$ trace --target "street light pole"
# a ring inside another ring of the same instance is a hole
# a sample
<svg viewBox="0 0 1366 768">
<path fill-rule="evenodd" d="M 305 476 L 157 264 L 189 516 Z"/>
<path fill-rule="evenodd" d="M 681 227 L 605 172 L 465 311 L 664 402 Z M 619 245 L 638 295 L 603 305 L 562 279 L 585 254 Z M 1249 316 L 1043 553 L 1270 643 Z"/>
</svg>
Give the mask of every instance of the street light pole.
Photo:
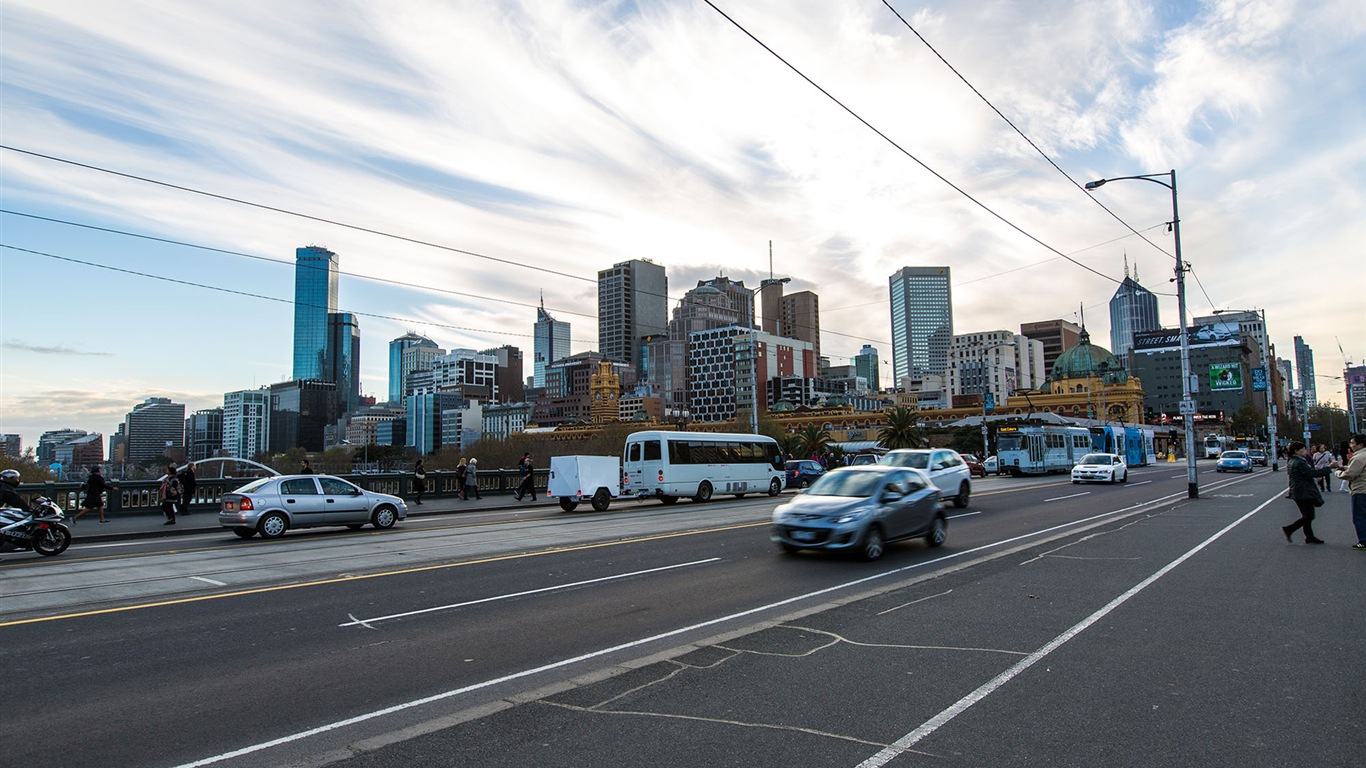
<svg viewBox="0 0 1366 768">
<path fill-rule="evenodd" d="M 1185 423 L 1185 442 L 1187 465 L 1188 497 L 1194 499 L 1199 498 L 1198 477 L 1196 465 L 1194 419 L 1196 408 L 1192 396 L 1194 389 L 1191 373 L 1184 276 L 1187 268 L 1182 258 L 1178 205 L 1177 180 L 1176 172 L 1173 168 L 1167 173 L 1150 174 L 1120 177 L 1089 182 L 1084 186 L 1087 191 L 1094 191 L 1109 181 L 1136 179 L 1153 182 L 1171 190 L 1173 216 L 1171 227 L 1174 237 L 1175 261 L 1175 276 L 1179 313 L 1180 348 L 1183 398 L 1179 408 Z M 1160 180 L 1160 177 L 1170 177 L 1170 183 Z"/>
</svg>

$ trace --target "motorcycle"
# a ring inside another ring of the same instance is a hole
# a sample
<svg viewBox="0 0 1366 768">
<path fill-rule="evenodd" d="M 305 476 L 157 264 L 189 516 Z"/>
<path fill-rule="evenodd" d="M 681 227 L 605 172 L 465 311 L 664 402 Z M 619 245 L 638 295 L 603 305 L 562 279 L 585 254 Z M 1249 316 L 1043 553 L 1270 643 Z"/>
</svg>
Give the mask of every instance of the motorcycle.
<svg viewBox="0 0 1366 768">
<path fill-rule="evenodd" d="M 16 549 L 32 549 L 43 556 L 59 555 L 69 547 L 72 538 L 69 528 L 64 524 L 65 515 L 56 503 L 45 497 L 39 497 L 33 503 L 34 513 L 28 513 L 13 507 L 0 507 L 0 551 L 8 551 Z"/>
</svg>

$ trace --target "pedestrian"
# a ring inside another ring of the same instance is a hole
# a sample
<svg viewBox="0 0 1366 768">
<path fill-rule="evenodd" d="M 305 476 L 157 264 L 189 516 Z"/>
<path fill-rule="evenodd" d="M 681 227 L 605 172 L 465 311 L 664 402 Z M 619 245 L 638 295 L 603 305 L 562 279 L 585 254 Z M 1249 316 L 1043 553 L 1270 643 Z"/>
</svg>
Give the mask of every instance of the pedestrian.
<svg viewBox="0 0 1366 768">
<path fill-rule="evenodd" d="M 1320 444 L 1318 452 L 1313 455 L 1313 467 L 1316 469 L 1328 468 L 1335 460 L 1333 454 L 1326 444 Z M 1331 492 L 1331 485 L 1327 474 L 1315 476 L 1318 486 L 1322 491 Z"/>
<path fill-rule="evenodd" d="M 1303 527 L 1306 544 L 1321 544 L 1325 542 L 1315 537 L 1312 528 L 1316 508 L 1324 504 L 1324 500 L 1314 481 L 1317 477 L 1324 477 L 1329 473 L 1331 468 L 1337 468 L 1337 462 L 1332 462 L 1329 468 L 1320 469 L 1309 466 L 1308 448 L 1304 443 L 1296 441 L 1291 443 L 1288 449 L 1290 456 L 1287 466 L 1287 473 L 1290 487 L 1289 495 L 1300 511 L 1300 518 L 1293 523 L 1282 528 L 1287 541 L 1293 542 L 1292 533 Z"/>
<path fill-rule="evenodd" d="M 101 473 L 100 467 L 96 465 L 91 468 L 89 477 L 82 486 L 83 496 L 81 504 L 81 509 L 72 519 L 73 523 L 88 511 L 96 510 L 100 523 L 109 523 L 104 514 L 104 495 L 107 485 Z"/>
<path fill-rule="evenodd" d="M 1350 460 L 1346 467 L 1338 470 L 1336 476 L 1348 484 L 1353 522 L 1358 541 L 1352 548 L 1356 550 L 1366 550 L 1366 434 L 1356 434 L 1351 438 L 1350 451 Z"/>
<path fill-rule="evenodd" d="M 467 500 L 465 488 L 465 479 L 467 475 L 467 459 L 463 457 L 459 461 L 455 473 L 457 481 L 457 488 L 459 497 L 462 501 Z"/>
<path fill-rule="evenodd" d="M 422 505 L 421 497 L 426 490 L 426 474 L 423 459 L 417 458 L 414 470 L 413 490 L 415 494 L 415 505 Z"/>
<path fill-rule="evenodd" d="M 189 507 L 194 499 L 194 493 L 197 479 L 194 462 L 189 462 L 177 475 L 181 488 L 181 499 L 178 506 L 178 512 L 182 515 L 190 514 Z"/>
<path fill-rule="evenodd" d="M 477 481 L 477 459 L 470 458 L 466 467 L 466 473 L 464 483 L 466 500 L 472 493 L 476 500 L 481 499 L 481 497 Z"/>
<path fill-rule="evenodd" d="M 524 495 L 534 501 L 535 497 L 532 460 L 529 452 L 524 454 L 519 463 L 519 471 L 521 475 L 521 480 L 515 494 L 516 500 L 521 501 Z"/>
<path fill-rule="evenodd" d="M 176 521 L 176 509 L 181 496 L 181 490 L 175 465 L 167 465 L 165 475 L 162 479 L 158 491 L 158 500 L 167 519 L 164 525 L 174 525 Z"/>
<path fill-rule="evenodd" d="M 300 462 L 300 468 L 298 474 L 303 475 L 309 475 L 316 474 L 308 460 L 305 459 Z"/>
</svg>

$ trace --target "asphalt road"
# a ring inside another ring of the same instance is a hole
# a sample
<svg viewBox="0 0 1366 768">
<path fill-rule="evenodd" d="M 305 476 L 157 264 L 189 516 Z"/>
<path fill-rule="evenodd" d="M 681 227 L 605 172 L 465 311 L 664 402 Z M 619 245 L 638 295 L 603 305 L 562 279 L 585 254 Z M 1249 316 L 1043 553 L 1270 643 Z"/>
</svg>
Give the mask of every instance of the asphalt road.
<svg viewBox="0 0 1366 768">
<path fill-rule="evenodd" d="M 1292 517 L 1282 474 L 1203 475 L 1202 499 L 1189 503 L 1179 467 L 1137 469 L 1127 486 L 1076 486 L 1057 480 L 982 482 L 968 510 L 953 510 L 948 545 L 895 544 L 881 563 L 867 564 L 813 554 L 780 556 L 766 537 L 770 499 L 634 508 L 587 516 L 503 509 L 470 517 L 408 520 L 401 532 L 300 534 L 267 544 L 206 537 L 72 548 L 71 557 L 0 569 L 0 646 L 9 666 L 33 670 L 0 683 L 11 735 L 62 725 L 59 753 L 50 739 L 7 739 L 4 762 L 19 765 L 449 765 L 1350 765 L 1362 751 L 1361 578 L 1366 556 L 1352 551 L 1345 495 L 1330 499 L 1318 528 L 1329 546 L 1288 545 L 1274 527 Z"/>
</svg>

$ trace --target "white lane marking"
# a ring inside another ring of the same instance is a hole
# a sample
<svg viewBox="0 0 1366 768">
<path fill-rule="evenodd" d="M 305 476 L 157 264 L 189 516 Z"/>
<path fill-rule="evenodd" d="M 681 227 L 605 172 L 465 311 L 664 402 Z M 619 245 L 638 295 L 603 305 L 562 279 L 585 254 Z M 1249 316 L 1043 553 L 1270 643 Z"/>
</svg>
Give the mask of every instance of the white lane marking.
<svg viewBox="0 0 1366 768">
<path fill-rule="evenodd" d="M 1080 497 L 1081 496 L 1089 495 L 1092 492 L 1084 492 L 1065 496 L 1061 497 L 1057 497 L 1043 500 L 1046 502 L 1056 501 Z"/>
<path fill-rule="evenodd" d="M 721 617 L 536 667 L 366 713 L 299 732 L 180 765 L 173 768 L 199 768 L 298 741 L 328 732 L 483 689 L 673 637 L 746 617 L 899 574 L 1064 529 L 1090 523 L 1101 519 L 1186 496 L 1185 490 L 1151 500 L 1068 523 L 1061 524 L 937 558 L 884 572 Z M 1239 478 L 1225 485 L 1249 479 Z"/>
<path fill-rule="evenodd" d="M 1063 633 L 1027 657 L 970 693 L 882 751 L 859 764 L 857 768 L 879 768 L 990 694 L 1110 613 L 1168 573 L 1273 502 L 1283 497 L 1284 493 L 1279 493 L 1217 532 Z"/>
<path fill-rule="evenodd" d="M 1129 487 L 1136 487 L 1141 485 L 1148 484 L 1154 482 L 1151 480 L 1148 480 L 1139 482 L 1129 483 Z"/>
<path fill-rule="evenodd" d="M 217 586 L 227 586 L 226 582 L 223 582 L 208 578 L 199 576 L 192 576 L 188 578 L 197 580 L 211 584 Z"/>
<path fill-rule="evenodd" d="M 962 513 L 953 515 L 949 515 L 946 519 L 953 519 L 965 517 L 975 515 L 982 514 L 981 510 L 974 512 Z"/>
<path fill-rule="evenodd" d="M 677 564 L 569 583 L 502 595 L 498 595 L 459 603 L 432 607 L 396 614 L 365 619 L 360 619 L 348 614 L 352 621 L 338 625 L 339 627 L 362 626 L 373 629 L 373 624 L 384 621 L 492 602 L 611 581 L 630 577 L 717 562 L 720 558 L 709 559 Z"/>
</svg>

